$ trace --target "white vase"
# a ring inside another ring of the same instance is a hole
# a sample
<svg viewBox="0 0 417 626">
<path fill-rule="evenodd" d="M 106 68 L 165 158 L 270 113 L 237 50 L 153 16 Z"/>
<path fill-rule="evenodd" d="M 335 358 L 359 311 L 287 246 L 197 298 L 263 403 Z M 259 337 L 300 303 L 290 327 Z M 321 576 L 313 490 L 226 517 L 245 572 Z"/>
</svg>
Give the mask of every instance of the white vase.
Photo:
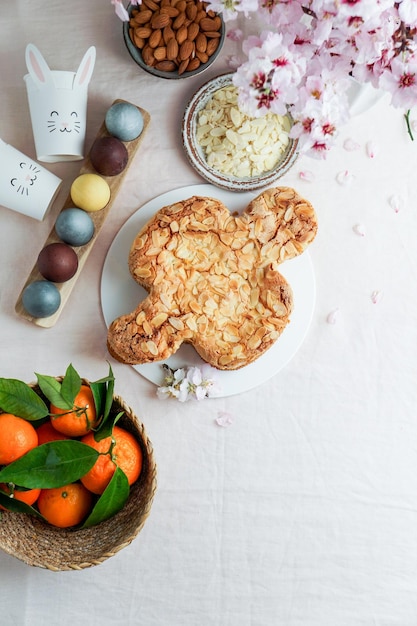
<svg viewBox="0 0 417 626">
<path fill-rule="evenodd" d="M 368 110 L 376 104 L 386 93 L 375 88 L 369 83 L 360 83 L 352 77 L 351 80 L 351 85 L 348 90 L 347 93 L 350 115 L 355 116 L 360 114 Z"/>
</svg>

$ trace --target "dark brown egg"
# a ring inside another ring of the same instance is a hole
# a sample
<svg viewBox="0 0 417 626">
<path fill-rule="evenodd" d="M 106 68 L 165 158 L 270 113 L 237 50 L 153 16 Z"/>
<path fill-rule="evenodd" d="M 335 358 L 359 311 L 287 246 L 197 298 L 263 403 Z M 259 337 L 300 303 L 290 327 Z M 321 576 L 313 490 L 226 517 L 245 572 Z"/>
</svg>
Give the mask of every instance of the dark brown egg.
<svg viewBox="0 0 417 626">
<path fill-rule="evenodd" d="M 44 278 L 50 281 L 58 283 L 65 282 L 73 277 L 77 271 L 78 267 L 78 257 L 74 250 L 68 245 L 64 243 L 51 243 L 44 247 L 39 254 L 37 262 L 38 269 Z"/>
<path fill-rule="evenodd" d="M 91 163 L 97 172 L 104 176 L 114 176 L 120 174 L 126 167 L 128 160 L 128 152 L 126 146 L 118 138 L 110 136 L 105 136 L 96 139 L 90 151 L 90 157 Z"/>
</svg>

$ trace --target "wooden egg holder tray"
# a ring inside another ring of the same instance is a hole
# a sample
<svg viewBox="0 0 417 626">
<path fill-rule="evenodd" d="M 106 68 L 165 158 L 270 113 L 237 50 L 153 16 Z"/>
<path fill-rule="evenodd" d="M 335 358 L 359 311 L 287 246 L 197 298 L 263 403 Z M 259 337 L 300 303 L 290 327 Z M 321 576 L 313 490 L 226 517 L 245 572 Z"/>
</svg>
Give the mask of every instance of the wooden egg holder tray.
<svg viewBox="0 0 417 626">
<path fill-rule="evenodd" d="M 92 238 L 87 244 L 77 247 L 71 246 L 78 256 L 78 268 L 76 274 L 68 281 L 61 283 L 54 283 L 60 293 L 61 299 L 60 307 L 55 313 L 47 317 L 38 318 L 30 315 L 25 309 L 22 302 L 23 293 L 26 286 L 37 280 L 45 280 L 39 271 L 36 262 L 20 294 L 15 307 L 16 314 L 39 326 L 47 328 L 52 327 L 57 321 L 68 299 L 92 248 L 98 236 L 116 197 L 124 178 L 139 147 L 150 122 L 150 113 L 137 106 L 142 115 L 144 124 L 143 129 L 138 138 L 128 142 L 123 142 L 128 152 L 128 162 L 124 170 L 118 175 L 109 177 L 99 174 L 92 166 L 89 153 L 85 159 L 78 175 L 86 173 L 96 173 L 106 180 L 110 188 L 111 195 L 108 204 L 101 210 L 88 213 L 93 221 L 95 230 Z M 54 226 L 45 242 L 44 247 L 49 244 L 63 241 L 57 236 Z M 95 139 L 109 135 L 104 121 Z M 75 206 L 69 194 L 61 210 Z M 126 101 L 118 99 L 113 104 Z"/>
</svg>

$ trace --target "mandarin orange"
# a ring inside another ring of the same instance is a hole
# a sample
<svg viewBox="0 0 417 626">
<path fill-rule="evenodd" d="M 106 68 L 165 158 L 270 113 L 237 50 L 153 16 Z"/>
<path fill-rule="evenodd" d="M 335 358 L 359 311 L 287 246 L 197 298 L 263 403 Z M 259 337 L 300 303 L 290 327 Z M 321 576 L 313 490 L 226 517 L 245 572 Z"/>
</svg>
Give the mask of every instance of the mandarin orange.
<svg viewBox="0 0 417 626">
<path fill-rule="evenodd" d="M 58 488 L 42 489 L 37 502 L 38 509 L 48 523 L 61 528 L 67 528 L 80 524 L 91 510 L 93 503 L 93 495 L 80 483 L 72 483 Z"/>
<path fill-rule="evenodd" d="M 38 436 L 38 445 L 49 442 L 54 441 L 65 440 L 71 438 L 55 429 L 52 423 L 49 421 L 43 424 L 36 429 Z"/>
<path fill-rule="evenodd" d="M 38 436 L 34 427 L 29 421 L 9 413 L 2 413 L 0 416 L 0 465 L 6 465 L 16 460 L 38 445 Z"/>
<path fill-rule="evenodd" d="M 92 432 L 84 436 L 81 441 L 97 450 L 100 454 L 94 465 L 81 479 L 82 484 L 93 493 L 100 494 L 104 491 L 118 466 L 126 475 L 130 486 L 139 478 L 142 469 L 143 459 L 142 451 L 139 443 L 131 433 L 124 429 L 118 426 L 114 426 L 112 436 L 105 438 L 100 441 L 96 441 Z"/>
<path fill-rule="evenodd" d="M 6 483 L 0 483 L 0 491 L 4 492 L 14 499 L 23 502 L 28 505 L 32 506 L 36 501 L 40 495 L 41 489 L 31 489 L 25 490 L 11 489 Z M 0 505 L 0 509 L 4 509 L 6 508 Z"/>
<path fill-rule="evenodd" d="M 93 395 L 90 387 L 86 385 L 82 385 L 79 392 L 75 398 L 73 408 L 69 410 L 59 408 L 52 404 L 50 405 L 51 421 L 54 428 L 58 431 L 71 437 L 77 437 L 85 435 L 97 425 L 98 420 Z"/>
</svg>

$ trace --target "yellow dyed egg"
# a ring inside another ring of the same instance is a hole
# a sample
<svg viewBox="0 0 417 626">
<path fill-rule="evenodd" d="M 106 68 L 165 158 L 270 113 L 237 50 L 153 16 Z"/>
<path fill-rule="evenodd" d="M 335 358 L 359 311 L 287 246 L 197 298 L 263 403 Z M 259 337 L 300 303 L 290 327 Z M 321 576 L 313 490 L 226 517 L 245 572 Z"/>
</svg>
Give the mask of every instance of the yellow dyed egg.
<svg viewBox="0 0 417 626">
<path fill-rule="evenodd" d="M 71 198 L 75 206 L 89 212 L 94 212 L 102 209 L 109 203 L 111 192 L 107 181 L 97 174 L 87 173 L 78 176 L 72 183 L 70 192 Z"/>
</svg>

